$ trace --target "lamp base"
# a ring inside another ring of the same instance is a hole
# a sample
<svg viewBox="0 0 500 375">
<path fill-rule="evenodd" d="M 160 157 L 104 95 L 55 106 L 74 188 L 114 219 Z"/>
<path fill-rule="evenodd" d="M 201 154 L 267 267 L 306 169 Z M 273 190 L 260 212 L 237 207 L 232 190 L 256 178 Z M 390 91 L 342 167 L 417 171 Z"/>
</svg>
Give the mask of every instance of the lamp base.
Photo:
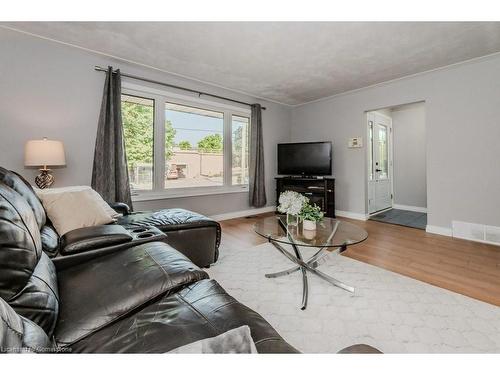
<svg viewBox="0 0 500 375">
<path fill-rule="evenodd" d="M 38 188 L 43 189 L 48 188 L 53 184 L 54 180 L 54 178 L 52 174 L 50 169 L 40 169 L 40 174 L 35 178 L 35 182 L 38 187 Z"/>
</svg>

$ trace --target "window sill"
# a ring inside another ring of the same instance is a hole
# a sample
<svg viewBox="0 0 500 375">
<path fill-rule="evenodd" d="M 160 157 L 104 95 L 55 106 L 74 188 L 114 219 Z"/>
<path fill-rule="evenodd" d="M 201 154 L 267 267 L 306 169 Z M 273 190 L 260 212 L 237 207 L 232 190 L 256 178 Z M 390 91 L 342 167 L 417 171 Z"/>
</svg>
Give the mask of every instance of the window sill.
<svg viewBox="0 0 500 375">
<path fill-rule="evenodd" d="M 191 188 L 193 189 L 181 188 L 159 191 L 144 191 L 133 193 L 132 197 L 132 201 L 135 202 L 158 200 L 173 198 L 178 198 L 198 196 L 202 196 L 237 193 L 248 193 L 250 187 L 241 185 L 242 186 L 238 186 L 224 187 L 226 186 L 211 188 Z"/>
</svg>

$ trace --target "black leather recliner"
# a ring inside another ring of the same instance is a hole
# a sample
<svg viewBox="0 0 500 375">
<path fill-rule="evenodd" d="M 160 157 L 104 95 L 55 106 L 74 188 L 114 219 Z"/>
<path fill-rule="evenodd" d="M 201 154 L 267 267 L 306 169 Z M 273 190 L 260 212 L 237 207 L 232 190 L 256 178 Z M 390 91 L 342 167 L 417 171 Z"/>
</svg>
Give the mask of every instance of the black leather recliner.
<svg viewBox="0 0 500 375">
<path fill-rule="evenodd" d="M 204 338 L 211 337 L 242 325 L 249 325 L 258 352 L 296 352 L 260 315 L 238 302 L 204 272 L 178 251 L 163 242 L 152 242 L 126 248 L 103 255 L 98 253 L 95 257 L 59 270 L 42 249 L 43 235 L 46 220 L 43 208 L 31 189 L 20 178 L 12 177 L 7 184 L 0 182 L 0 345 L 1 351 L 72 352 L 133 352 L 147 353 L 166 352 L 175 348 Z"/>
</svg>

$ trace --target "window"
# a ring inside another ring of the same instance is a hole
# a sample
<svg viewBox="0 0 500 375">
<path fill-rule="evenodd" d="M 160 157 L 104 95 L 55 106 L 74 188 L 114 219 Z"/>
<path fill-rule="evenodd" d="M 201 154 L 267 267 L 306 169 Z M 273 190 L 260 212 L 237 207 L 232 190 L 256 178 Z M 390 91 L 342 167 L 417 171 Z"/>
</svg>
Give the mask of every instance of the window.
<svg viewBox="0 0 500 375">
<path fill-rule="evenodd" d="M 250 110 L 199 99 L 190 98 L 157 90 L 142 88 L 131 84 L 124 86 L 122 98 L 122 112 L 126 153 L 131 186 L 135 200 L 156 199 L 161 197 L 200 195 L 215 193 L 248 191 Z"/>
<path fill-rule="evenodd" d="M 166 148 L 165 154 L 166 172 L 164 183 L 165 188 L 177 188 L 211 186 L 222 186 L 224 173 L 224 152 L 223 143 L 224 113 L 170 103 L 166 103 L 165 110 L 165 126 Z"/>
<path fill-rule="evenodd" d="M 387 127 L 382 125 L 378 126 L 379 131 L 378 135 L 379 139 L 379 166 L 380 170 L 379 179 L 388 179 L 388 152 L 387 131 Z"/>
<path fill-rule="evenodd" d="M 249 180 L 249 171 L 248 167 L 249 159 L 249 117 L 232 116 L 232 127 L 231 131 L 232 139 L 232 184 L 248 184 Z"/>
<path fill-rule="evenodd" d="M 373 163 L 374 165 L 373 159 L 374 157 L 373 152 L 374 154 L 373 145 L 373 121 L 369 121 L 369 139 L 368 143 L 369 151 L 368 150 L 369 158 L 368 166 L 369 170 L 368 172 L 369 174 L 369 180 L 373 180 L 374 178 L 374 172 Z"/>
<path fill-rule="evenodd" d="M 154 101 L 150 99 L 128 95 L 122 95 L 122 117 L 125 145 L 131 189 L 134 190 L 152 190 L 153 186 L 153 144 L 154 122 Z"/>
</svg>

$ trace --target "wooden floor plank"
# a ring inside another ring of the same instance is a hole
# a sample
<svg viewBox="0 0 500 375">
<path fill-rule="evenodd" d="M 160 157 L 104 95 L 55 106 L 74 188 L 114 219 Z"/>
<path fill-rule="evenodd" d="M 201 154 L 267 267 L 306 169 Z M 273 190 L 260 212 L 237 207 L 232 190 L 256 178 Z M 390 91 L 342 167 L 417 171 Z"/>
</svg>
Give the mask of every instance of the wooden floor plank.
<svg viewBox="0 0 500 375">
<path fill-rule="evenodd" d="M 369 234 L 368 239 L 362 243 L 350 247 L 342 255 L 379 267 L 495 305 L 500 306 L 500 247 L 484 244 L 427 233 L 421 230 L 373 221 L 362 221 L 343 218 L 339 218 L 364 228 Z M 233 248 L 251 247 L 267 242 L 253 231 L 253 225 L 258 218 L 273 215 L 269 213 L 250 217 L 227 220 L 221 222 L 222 230 L 221 252 L 229 251 Z"/>
</svg>

